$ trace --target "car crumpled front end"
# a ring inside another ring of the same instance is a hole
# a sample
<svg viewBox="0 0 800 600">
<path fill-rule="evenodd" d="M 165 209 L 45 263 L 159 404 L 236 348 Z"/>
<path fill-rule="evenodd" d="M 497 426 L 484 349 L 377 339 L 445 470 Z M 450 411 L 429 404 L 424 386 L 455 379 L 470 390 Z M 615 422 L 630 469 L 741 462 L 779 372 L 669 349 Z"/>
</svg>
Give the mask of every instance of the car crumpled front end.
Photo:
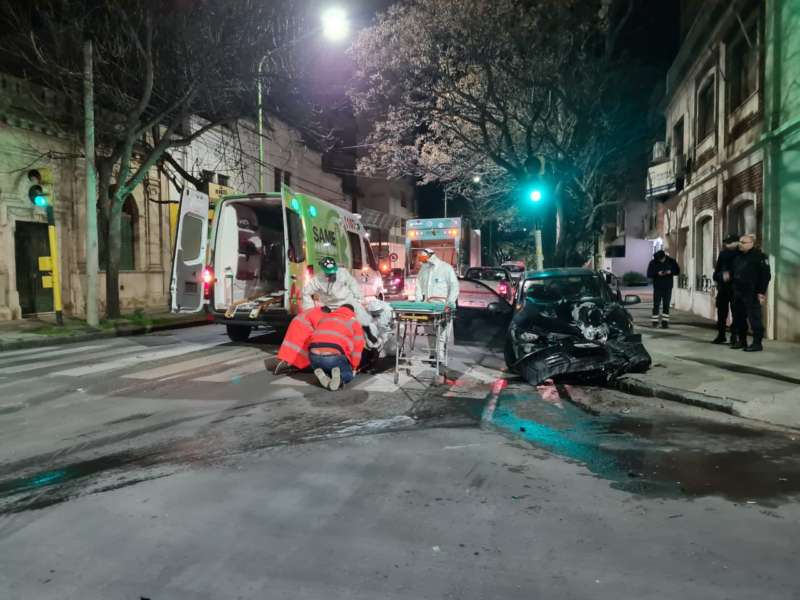
<svg viewBox="0 0 800 600">
<path fill-rule="evenodd" d="M 579 379 L 608 382 L 625 373 L 646 371 L 651 363 L 651 358 L 642 344 L 641 336 L 634 333 L 631 317 L 621 306 L 614 304 L 605 306 L 591 301 L 560 302 L 555 306 L 542 311 L 542 316 L 529 326 L 521 327 L 514 321 L 509 328 L 505 351 L 505 360 L 510 370 L 519 374 L 528 382 L 535 385 L 549 379 L 569 377 Z"/>
</svg>

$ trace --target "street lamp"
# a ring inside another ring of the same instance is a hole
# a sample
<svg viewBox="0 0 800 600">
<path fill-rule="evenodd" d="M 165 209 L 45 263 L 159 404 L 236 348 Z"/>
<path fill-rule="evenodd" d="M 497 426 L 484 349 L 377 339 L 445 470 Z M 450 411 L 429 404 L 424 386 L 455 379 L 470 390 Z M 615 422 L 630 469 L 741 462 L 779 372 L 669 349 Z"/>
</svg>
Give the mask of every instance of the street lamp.
<svg viewBox="0 0 800 600">
<path fill-rule="evenodd" d="M 322 31 L 326 38 L 335 42 L 343 40 L 349 33 L 349 23 L 346 12 L 338 7 L 332 7 L 325 11 L 321 16 L 322 23 L 321 27 L 313 30 L 293 40 L 283 47 L 273 49 L 262 57 L 258 64 L 257 73 L 257 100 L 258 122 L 259 156 L 258 173 L 259 191 L 264 194 L 264 174 L 265 154 L 263 130 L 264 115 L 263 106 L 263 71 L 265 61 L 274 53 L 292 46 L 305 39 Z"/>
<path fill-rule="evenodd" d="M 341 7 L 331 7 L 322 14 L 322 29 L 325 37 L 332 41 L 337 42 L 346 38 L 349 32 L 349 24 L 346 12 Z"/>
<path fill-rule="evenodd" d="M 477 175 L 474 175 L 472 179 L 473 183 L 478 183 L 481 181 L 481 177 Z"/>
</svg>

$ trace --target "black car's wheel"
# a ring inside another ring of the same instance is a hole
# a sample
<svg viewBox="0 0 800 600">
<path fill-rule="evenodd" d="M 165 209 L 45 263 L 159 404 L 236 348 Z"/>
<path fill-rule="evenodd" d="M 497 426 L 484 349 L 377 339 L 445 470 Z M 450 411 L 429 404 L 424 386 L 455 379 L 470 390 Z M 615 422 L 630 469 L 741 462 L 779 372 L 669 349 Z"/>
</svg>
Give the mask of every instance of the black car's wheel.
<svg viewBox="0 0 800 600">
<path fill-rule="evenodd" d="M 517 360 L 514 353 L 512 344 L 511 340 L 507 337 L 504 347 L 504 357 L 506 365 L 510 372 L 517 374 L 520 374 L 518 365 L 512 366 Z"/>
<path fill-rule="evenodd" d="M 227 334 L 231 341 L 236 342 L 244 342 L 249 338 L 252 328 L 248 326 L 242 325 L 234 325 L 228 324 L 226 326 Z"/>
</svg>

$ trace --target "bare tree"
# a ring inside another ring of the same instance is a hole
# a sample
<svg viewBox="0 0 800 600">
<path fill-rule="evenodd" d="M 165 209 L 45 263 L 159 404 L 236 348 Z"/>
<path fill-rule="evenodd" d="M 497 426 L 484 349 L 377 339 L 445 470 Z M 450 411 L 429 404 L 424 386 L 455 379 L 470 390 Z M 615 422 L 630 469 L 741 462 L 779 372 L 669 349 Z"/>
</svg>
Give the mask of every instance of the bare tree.
<svg viewBox="0 0 800 600">
<path fill-rule="evenodd" d="M 643 120 L 630 112 L 615 49 L 619 36 L 633 9 L 633 0 L 419 0 L 390 8 L 371 29 L 362 33 L 353 48 L 358 74 L 351 95 L 356 109 L 375 122 L 366 140 L 370 153 L 359 163 L 363 172 L 384 171 L 397 175 L 414 175 L 425 181 L 437 180 L 458 188 L 473 204 L 473 211 L 489 219 L 519 212 L 520 188 L 531 179 L 536 157 L 543 156 L 561 233 L 554 261 L 564 265 L 587 253 L 604 208 L 617 204 L 627 157 L 641 139 Z M 479 185 L 471 185 L 472 174 L 482 175 Z"/>
<path fill-rule="evenodd" d="M 269 54 L 266 72 L 272 93 L 277 96 L 290 97 L 296 90 L 291 52 L 272 52 L 289 44 L 304 29 L 303 15 L 293 0 L 266 2 L 259 0 L 206 0 L 199 2 L 140 0 L 121 1 L 39 0 L 27 3 L 7 2 L 0 10 L 5 31 L 0 40 L 8 68 L 37 83 L 57 89 L 74 109 L 62 115 L 42 114 L 72 135 L 79 135 L 82 99 L 82 41 L 88 36 L 93 40 L 97 146 L 96 159 L 101 236 L 106 238 L 106 312 L 109 318 L 120 316 L 119 281 L 122 209 L 126 199 L 145 179 L 153 167 L 166 160 L 184 177 L 195 185 L 201 183 L 171 158 L 170 149 L 187 145 L 208 132 L 255 112 L 253 104 L 256 66 L 260 59 Z M 191 132 L 185 128 L 189 115 L 201 115 L 207 124 Z M 277 99 L 270 106 L 281 106 Z"/>
</svg>

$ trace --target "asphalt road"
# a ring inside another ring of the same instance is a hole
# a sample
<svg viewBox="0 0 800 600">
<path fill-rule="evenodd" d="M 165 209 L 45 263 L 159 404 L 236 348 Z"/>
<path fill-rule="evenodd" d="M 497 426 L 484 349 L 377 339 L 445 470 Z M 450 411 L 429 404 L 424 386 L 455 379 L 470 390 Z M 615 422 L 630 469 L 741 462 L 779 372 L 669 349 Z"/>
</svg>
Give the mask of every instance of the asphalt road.
<svg viewBox="0 0 800 600">
<path fill-rule="evenodd" d="M 800 533 L 800 435 L 696 409 L 589 388 L 562 386 L 532 387 L 510 380 L 486 428 L 480 424 L 493 382 L 504 376 L 498 354 L 480 345 L 457 346 L 448 385 L 433 385 L 424 371 L 394 384 L 389 374 L 361 375 L 347 390 L 334 394 L 317 388 L 308 374 L 275 377 L 265 369 L 277 349 L 263 339 L 234 346 L 216 325 L 140 337 L 0 354 L 0 598 L 38 599 L 401 598 L 798 598 L 797 570 Z"/>
</svg>

